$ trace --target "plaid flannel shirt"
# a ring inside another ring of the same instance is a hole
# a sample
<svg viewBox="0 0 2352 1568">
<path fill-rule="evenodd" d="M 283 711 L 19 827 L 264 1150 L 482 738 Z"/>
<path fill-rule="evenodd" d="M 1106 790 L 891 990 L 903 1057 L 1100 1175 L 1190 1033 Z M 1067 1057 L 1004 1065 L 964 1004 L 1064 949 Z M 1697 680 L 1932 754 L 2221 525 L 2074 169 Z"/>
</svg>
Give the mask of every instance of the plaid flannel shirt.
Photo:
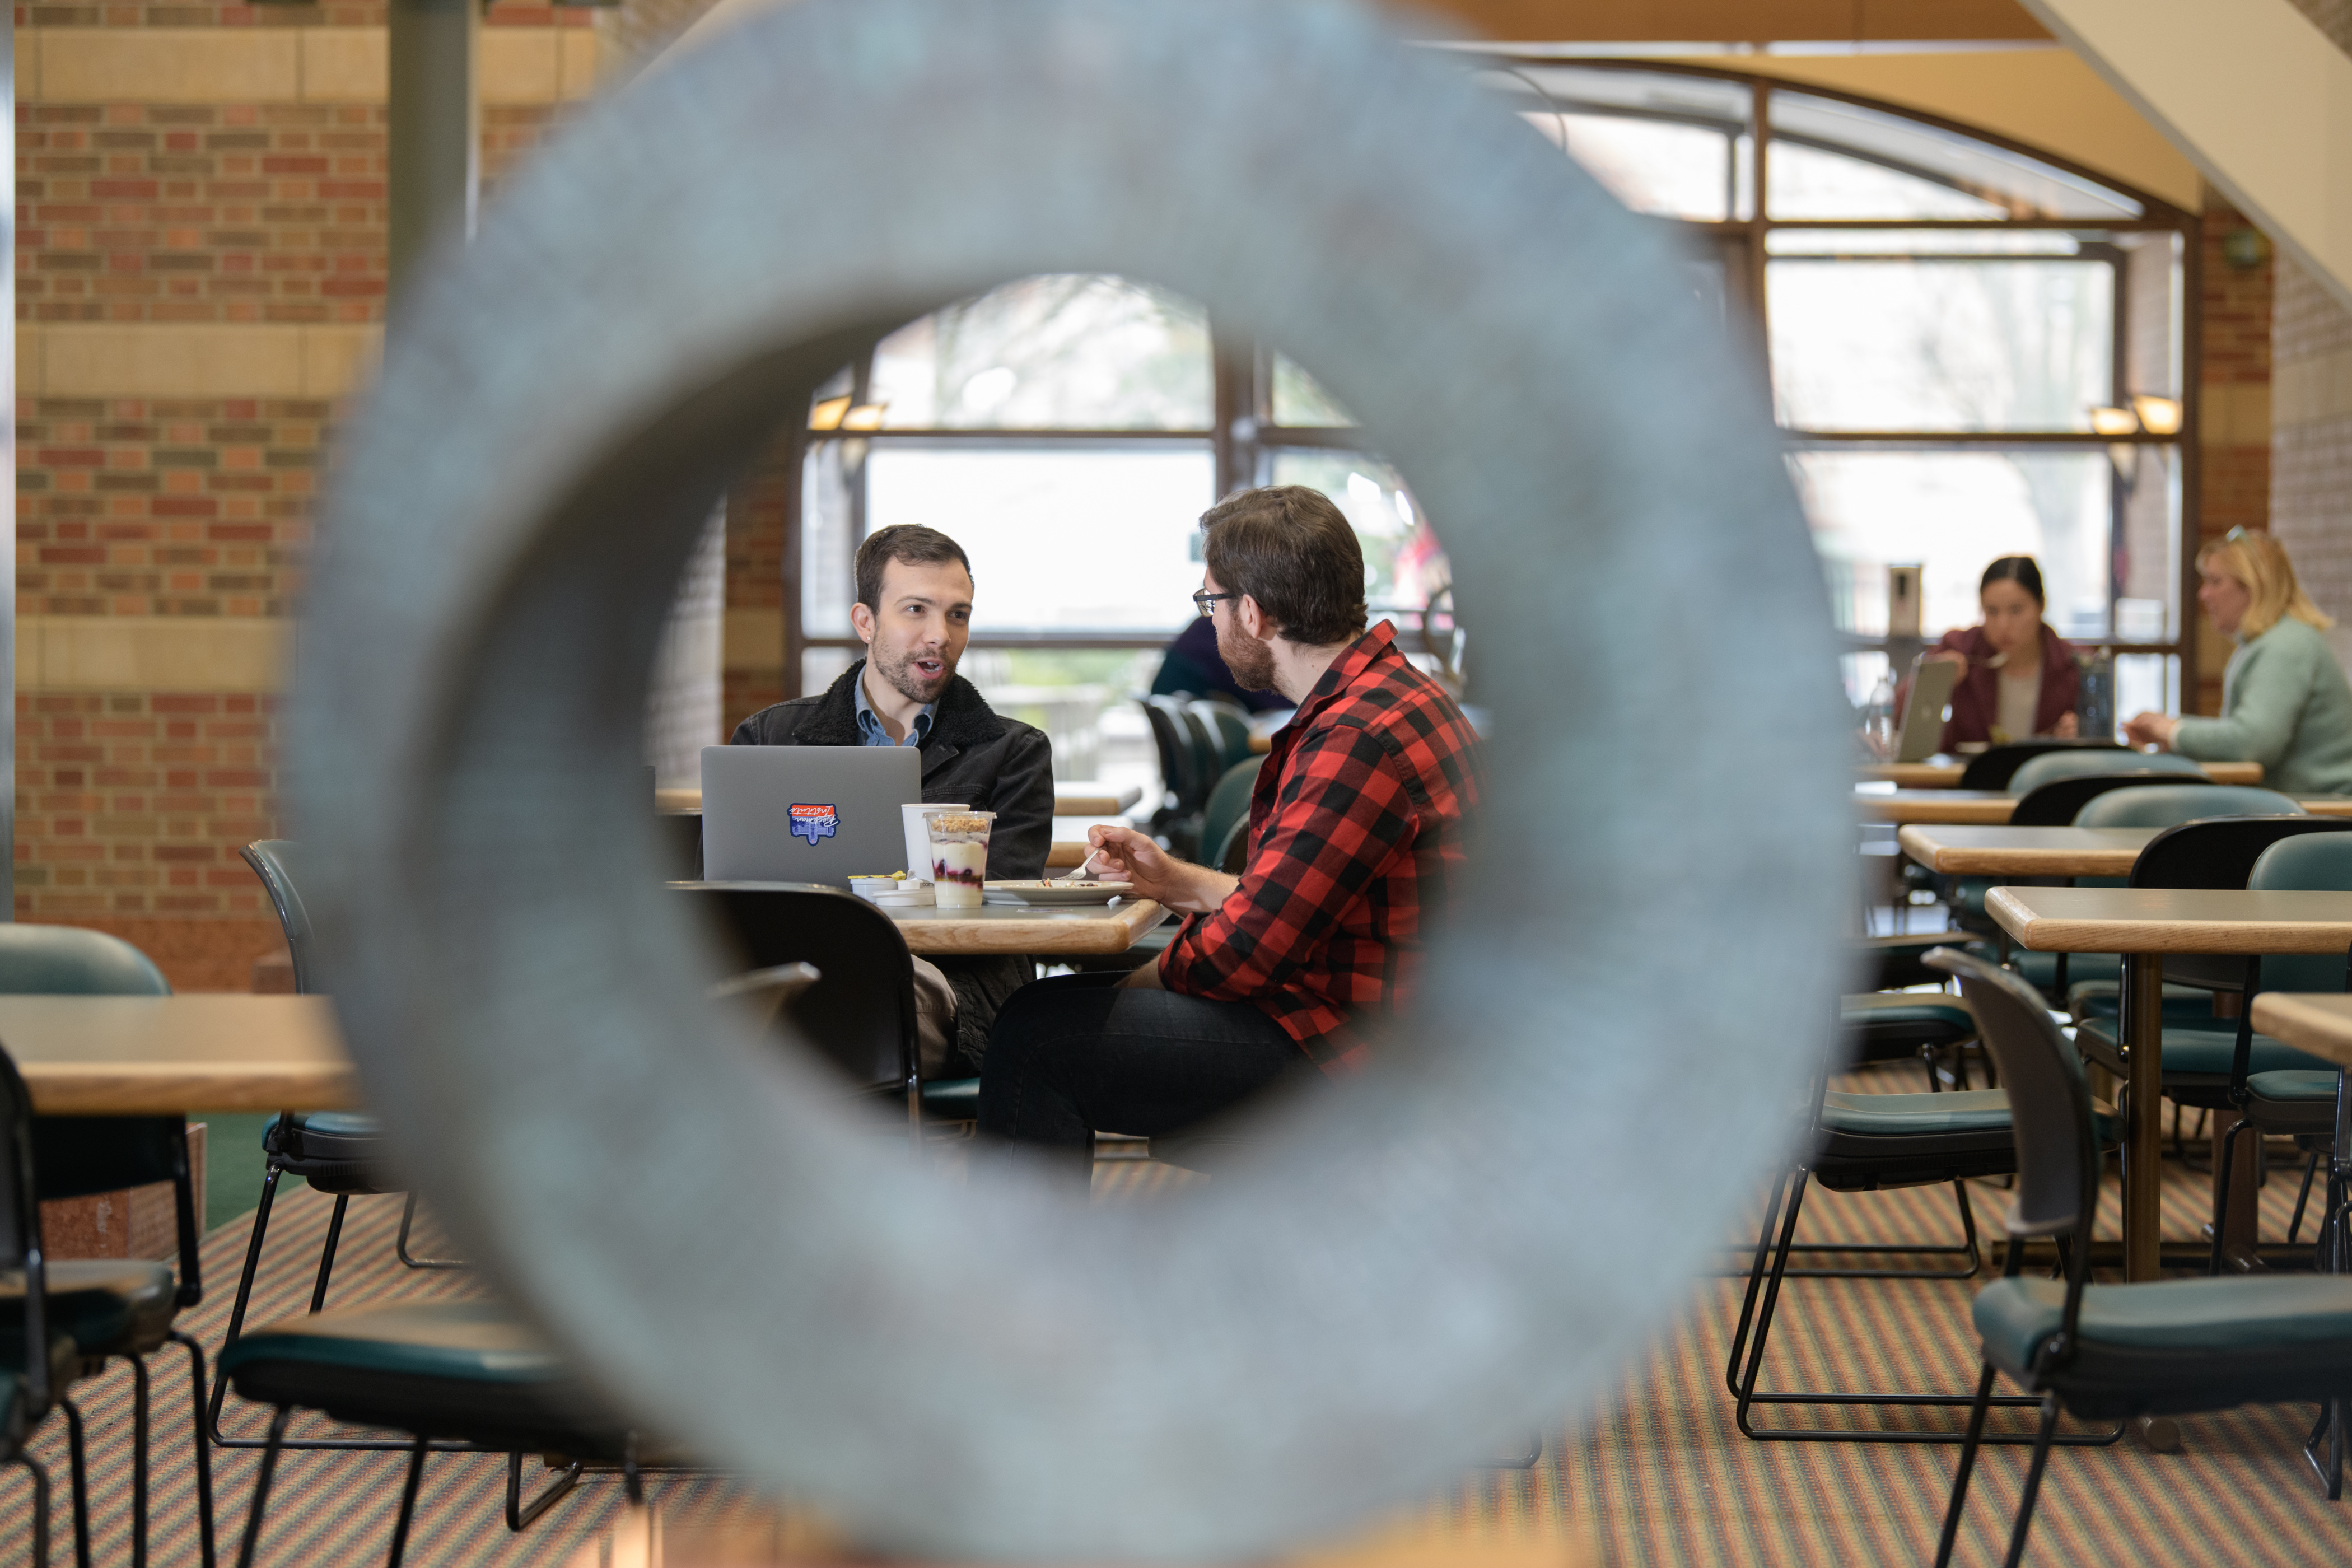
<svg viewBox="0 0 2352 1568">
<path fill-rule="evenodd" d="M 1250 1001 L 1265 1012 L 1328 1073 L 1355 1068 L 1366 1060 L 1366 1042 L 1354 1021 L 1369 1009 L 1392 1014 L 1409 1003 L 1418 982 L 1427 921 L 1445 905 L 1465 866 L 1465 820 L 1481 795 L 1482 770 L 1476 736 L 1454 700 L 1396 649 L 1391 627 L 1382 622 L 1341 653 L 1275 741 L 1260 772 L 1251 805 L 1248 858 L 1237 888 L 1215 912 L 1188 917 L 1160 959 L 1160 978 L 1171 991 L 1213 999 Z"/>
</svg>

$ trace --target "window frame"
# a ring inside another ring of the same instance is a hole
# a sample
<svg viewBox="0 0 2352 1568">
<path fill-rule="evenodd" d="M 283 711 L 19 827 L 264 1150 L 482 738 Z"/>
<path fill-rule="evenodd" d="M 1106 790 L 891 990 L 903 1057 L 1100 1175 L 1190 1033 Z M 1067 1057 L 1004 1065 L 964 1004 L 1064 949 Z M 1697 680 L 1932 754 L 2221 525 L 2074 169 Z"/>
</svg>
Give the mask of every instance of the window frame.
<svg viewBox="0 0 2352 1568">
<path fill-rule="evenodd" d="M 1681 230 L 1700 253 L 1723 258 L 1727 308 L 1745 331 L 1770 396 L 1769 237 L 1774 231 L 2042 231 L 2090 238 L 2080 258 L 2103 261 L 2114 270 L 2113 388 L 2119 404 L 2128 400 L 2127 357 L 2132 324 L 2129 270 L 2118 247 L 2096 242 L 2118 233 L 2163 233 L 2179 237 L 2179 430 L 2110 436 L 2068 431 L 1829 430 L 1781 427 L 1789 451 L 1917 450 L 1996 452 L 2050 448 L 2097 451 L 2144 446 L 2172 448 L 2180 491 L 2172 637 L 2159 641 L 2126 641 L 2114 636 L 2116 584 L 2109 582 L 2109 635 L 2094 645 L 2119 654 L 2174 657 L 2179 690 L 2196 679 L 2195 551 L 2200 537 L 2200 433 L 2201 218 L 2162 199 L 2037 147 L 1949 120 L 1823 86 L 1682 62 L 1448 47 L 1466 69 L 1516 77 L 1549 102 L 1551 95 L 1526 72 L 1564 68 L 1716 79 L 1747 89 L 1746 125 L 1694 115 L 1560 102 L 1556 109 L 1702 125 L 1727 133 L 1732 185 L 1726 220 L 1648 217 Z M 2140 217 L 1773 218 L 1767 206 L 1772 143 L 1784 139 L 1958 189 L 1967 188 L 1936 172 L 1861 148 L 1774 132 L 1770 99 L 1778 91 L 1843 102 L 2030 158 L 2137 203 Z M 978 448 L 1180 443 L 1206 446 L 1213 454 L 1215 494 L 1264 481 L 1283 448 L 1379 452 L 1360 426 L 1279 426 L 1273 421 L 1274 348 L 1227 329 L 1210 313 L 1212 425 L 1206 429 L 999 428 L 810 430 L 803 416 L 793 434 L 782 502 L 783 692 L 801 695 L 804 656 L 812 649 L 863 647 L 856 637 L 808 636 L 803 624 L 803 515 L 805 459 L 822 443 L 856 442 L 848 488 L 850 531 L 861 540 L 867 531 L 865 457 L 872 443 L 913 442 Z M 1016 630 L 972 637 L 976 647 L 1142 649 L 1161 647 L 1185 622 L 1178 616 L 1165 633 Z M 1844 652 L 1901 655 L 1917 640 L 1842 632 Z M 870 400 L 874 342 L 850 366 L 852 405 Z M 2009 261 L 2031 258 L 2012 253 L 1937 253 L 1933 260 Z M 2124 522 L 2124 479 L 2117 472 L 2109 512 L 2110 540 Z M 1743 133 L 1751 150 L 1744 169 L 1737 149 Z"/>
</svg>

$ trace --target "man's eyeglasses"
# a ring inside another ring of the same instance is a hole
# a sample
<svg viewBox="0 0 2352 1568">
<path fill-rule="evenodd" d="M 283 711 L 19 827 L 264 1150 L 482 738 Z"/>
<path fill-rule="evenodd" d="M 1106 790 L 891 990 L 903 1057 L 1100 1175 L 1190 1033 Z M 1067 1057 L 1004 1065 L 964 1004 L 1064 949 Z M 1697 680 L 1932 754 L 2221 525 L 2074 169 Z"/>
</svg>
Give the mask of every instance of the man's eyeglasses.
<svg viewBox="0 0 2352 1568">
<path fill-rule="evenodd" d="M 1204 591 L 1192 594 L 1192 598 L 1199 614 L 1204 617 L 1213 616 L 1214 605 L 1221 600 L 1236 600 L 1244 595 L 1238 593 L 1212 594 Z"/>
</svg>

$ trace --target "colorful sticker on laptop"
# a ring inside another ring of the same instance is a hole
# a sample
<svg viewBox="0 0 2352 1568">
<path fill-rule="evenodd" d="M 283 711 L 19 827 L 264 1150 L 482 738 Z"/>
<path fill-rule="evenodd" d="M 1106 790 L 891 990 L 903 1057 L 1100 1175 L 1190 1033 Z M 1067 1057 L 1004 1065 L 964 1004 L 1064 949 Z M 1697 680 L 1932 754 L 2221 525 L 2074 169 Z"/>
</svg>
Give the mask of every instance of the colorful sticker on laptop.
<svg viewBox="0 0 2352 1568">
<path fill-rule="evenodd" d="M 834 837 L 837 831 L 839 821 L 835 805 L 794 804 L 789 806 L 789 826 L 792 836 L 806 839 L 813 847 L 821 840 Z"/>
</svg>

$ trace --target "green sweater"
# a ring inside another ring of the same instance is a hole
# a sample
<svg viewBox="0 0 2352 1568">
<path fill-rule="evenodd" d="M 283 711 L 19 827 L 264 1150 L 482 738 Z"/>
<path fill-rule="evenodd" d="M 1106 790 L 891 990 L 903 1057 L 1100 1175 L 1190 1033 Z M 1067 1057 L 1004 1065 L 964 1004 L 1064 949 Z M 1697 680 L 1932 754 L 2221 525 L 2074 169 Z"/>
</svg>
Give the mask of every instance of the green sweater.
<svg viewBox="0 0 2352 1568">
<path fill-rule="evenodd" d="M 2224 674 L 2223 716 L 2217 718 L 2183 718 L 2172 745 L 2178 752 L 2200 761 L 2252 761 L 2264 766 L 2263 785 L 2291 795 L 2352 794 L 2352 687 L 2320 632 L 2305 622 L 2287 616 L 2258 637 L 2241 642 Z"/>
</svg>

